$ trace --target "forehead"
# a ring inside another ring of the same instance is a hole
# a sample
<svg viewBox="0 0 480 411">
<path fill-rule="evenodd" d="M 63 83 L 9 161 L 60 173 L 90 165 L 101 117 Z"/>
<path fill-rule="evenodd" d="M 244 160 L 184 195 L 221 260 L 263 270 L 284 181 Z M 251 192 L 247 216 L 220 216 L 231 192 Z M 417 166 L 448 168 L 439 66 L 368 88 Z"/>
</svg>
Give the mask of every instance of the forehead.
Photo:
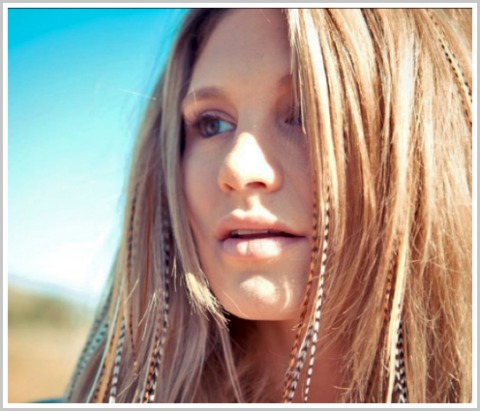
<svg viewBox="0 0 480 411">
<path fill-rule="evenodd" d="M 191 88 L 196 88 L 205 85 L 202 83 L 215 83 L 237 79 L 242 76 L 252 76 L 253 70 L 257 73 L 269 72 L 273 75 L 282 76 L 290 72 L 290 51 L 286 19 L 280 10 L 272 9 L 241 9 L 228 12 L 219 22 L 209 37 L 194 67 L 191 84 Z"/>
</svg>

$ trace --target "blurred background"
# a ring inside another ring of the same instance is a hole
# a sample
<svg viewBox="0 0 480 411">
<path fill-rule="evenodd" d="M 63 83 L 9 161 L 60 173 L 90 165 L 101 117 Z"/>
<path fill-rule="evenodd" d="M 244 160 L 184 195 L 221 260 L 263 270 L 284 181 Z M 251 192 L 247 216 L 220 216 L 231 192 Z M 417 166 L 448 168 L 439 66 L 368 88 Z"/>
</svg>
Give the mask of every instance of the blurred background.
<svg viewBox="0 0 480 411">
<path fill-rule="evenodd" d="M 126 179 L 135 135 L 155 81 L 164 65 L 180 22 L 187 12 L 183 9 L 135 8 L 17 8 L 13 5 L 7 11 L 8 19 L 8 128 L 3 143 L 8 176 L 4 182 L 7 237 L 4 254 L 4 306 L 8 303 L 8 402 L 29 402 L 63 395 L 81 349 L 120 237 Z"/>
</svg>

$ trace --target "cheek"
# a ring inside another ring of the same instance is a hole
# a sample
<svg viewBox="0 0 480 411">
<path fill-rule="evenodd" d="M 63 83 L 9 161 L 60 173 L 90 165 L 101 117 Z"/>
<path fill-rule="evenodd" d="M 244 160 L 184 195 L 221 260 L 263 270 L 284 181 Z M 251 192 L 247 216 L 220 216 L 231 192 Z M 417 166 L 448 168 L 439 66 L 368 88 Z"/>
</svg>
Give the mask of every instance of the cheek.
<svg viewBox="0 0 480 411">
<path fill-rule="evenodd" d="M 188 217 L 190 223 L 195 232 L 201 227 L 205 227 L 208 223 L 209 208 L 211 210 L 216 181 L 214 164 L 203 156 L 198 154 L 195 150 L 187 150 L 184 155 L 181 166 L 182 170 L 183 188 L 186 201 Z"/>
<path fill-rule="evenodd" d="M 310 210 L 310 215 L 313 215 L 314 190 L 314 181 L 310 167 L 305 167 L 303 172 L 297 178 L 297 185 L 300 194 L 303 199 L 302 203 L 305 204 L 306 209 Z M 308 164 L 308 161 L 304 164 Z"/>
<path fill-rule="evenodd" d="M 296 196 L 297 200 L 296 204 L 300 206 L 302 210 L 306 211 L 309 215 L 313 215 L 314 187 L 314 181 L 309 154 L 305 146 L 296 147 L 295 155 L 291 154 L 294 150 L 284 154 L 286 156 L 290 155 L 290 161 L 286 164 L 285 169 L 288 174 L 289 188 L 291 191 L 290 196 Z"/>
</svg>

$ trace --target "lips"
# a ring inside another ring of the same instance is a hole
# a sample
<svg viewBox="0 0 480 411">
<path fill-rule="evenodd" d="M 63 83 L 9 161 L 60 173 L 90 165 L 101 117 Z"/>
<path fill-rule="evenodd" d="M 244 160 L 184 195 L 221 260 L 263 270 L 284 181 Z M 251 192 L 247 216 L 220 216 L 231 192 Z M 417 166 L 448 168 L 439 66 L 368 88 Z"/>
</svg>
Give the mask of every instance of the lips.
<svg viewBox="0 0 480 411">
<path fill-rule="evenodd" d="M 231 214 L 220 220 L 220 221 L 215 231 L 215 237 L 221 241 L 234 237 L 261 237 L 274 237 L 283 236 L 288 237 L 303 236 L 299 231 L 280 221 L 277 218 L 270 215 L 260 214 L 247 214 L 240 216 L 233 214 Z"/>
<path fill-rule="evenodd" d="M 306 241 L 306 237 L 302 235 L 295 230 L 284 224 L 276 220 L 263 218 L 259 216 L 250 216 L 247 218 L 237 218 L 233 216 L 225 219 L 221 221 L 216 232 L 217 238 L 219 239 L 222 250 L 227 256 L 238 259 L 254 259 L 256 260 L 269 259 L 279 256 L 286 252 L 292 246 L 301 242 Z"/>
</svg>

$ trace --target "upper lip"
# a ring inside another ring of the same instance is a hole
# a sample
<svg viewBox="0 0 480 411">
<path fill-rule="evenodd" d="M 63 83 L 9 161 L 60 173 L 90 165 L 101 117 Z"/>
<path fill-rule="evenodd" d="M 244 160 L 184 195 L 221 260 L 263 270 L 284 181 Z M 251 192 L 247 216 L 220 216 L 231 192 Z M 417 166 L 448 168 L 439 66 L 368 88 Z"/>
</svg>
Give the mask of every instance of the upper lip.
<svg viewBox="0 0 480 411">
<path fill-rule="evenodd" d="M 252 214 L 240 217 L 233 214 L 231 214 L 221 219 L 215 231 L 215 237 L 222 241 L 228 238 L 234 230 L 269 230 L 283 232 L 289 235 L 298 237 L 303 236 L 297 230 L 293 229 L 275 218 L 270 217 L 260 214 Z"/>
</svg>

